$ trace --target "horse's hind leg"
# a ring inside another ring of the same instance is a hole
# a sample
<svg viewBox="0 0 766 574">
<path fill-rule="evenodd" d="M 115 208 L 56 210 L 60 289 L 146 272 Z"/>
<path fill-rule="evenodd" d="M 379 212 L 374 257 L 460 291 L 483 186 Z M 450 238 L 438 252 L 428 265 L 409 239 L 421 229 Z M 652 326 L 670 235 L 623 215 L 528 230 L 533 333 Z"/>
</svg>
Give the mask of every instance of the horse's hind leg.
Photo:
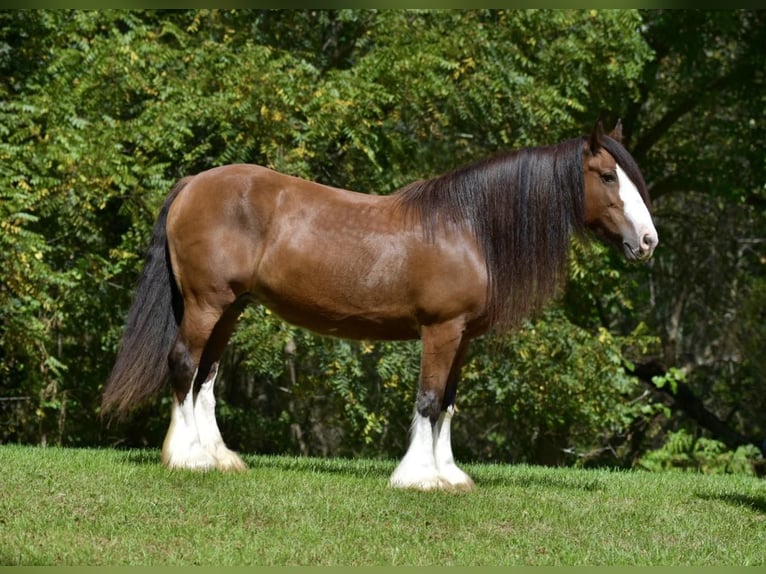
<svg viewBox="0 0 766 574">
<path fill-rule="evenodd" d="M 228 471 L 238 471 L 245 470 L 246 466 L 238 454 L 228 448 L 224 442 L 215 418 L 215 405 L 214 386 L 218 368 L 217 361 L 211 368 L 210 373 L 207 378 L 202 384 L 194 402 L 194 416 L 200 443 L 205 452 L 212 456 L 218 469 Z"/>
<path fill-rule="evenodd" d="M 199 358 L 195 358 L 186 337 L 181 329 L 169 357 L 170 376 L 173 393 L 170 425 L 162 449 L 162 461 L 169 469 L 182 468 L 202 470 L 210 469 L 215 466 L 215 458 L 202 447 L 195 419 L 193 383 L 196 377 Z"/>
<path fill-rule="evenodd" d="M 245 470 L 246 466 L 238 454 L 226 447 L 216 421 L 214 386 L 218 370 L 219 361 L 232 332 L 237 319 L 245 303 L 243 299 L 232 304 L 224 313 L 216 325 L 210 337 L 203 353 L 200 365 L 201 371 L 207 369 L 210 364 L 209 373 L 201 385 L 194 404 L 194 413 L 201 446 L 216 460 L 215 464 L 218 469 L 228 471 L 238 471 Z"/>
<path fill-rule="evenodd" d="M 170 468 L 208 469 L 216 467 L 226 470 L 240 470 L 246 467 L 239 457 L 225 446 L 215 419 L 215 401 L 213 389 L 219 361 L 242 306 L 234 302 L 221 311 L 220 306 L 186 304 L 177 339 L 169 357 L 173 402 L 170 427 L 163 445 L 162 461 Z M 203 380 L 195 402 L 194 395 L 194 382 Z"/>
</svg>

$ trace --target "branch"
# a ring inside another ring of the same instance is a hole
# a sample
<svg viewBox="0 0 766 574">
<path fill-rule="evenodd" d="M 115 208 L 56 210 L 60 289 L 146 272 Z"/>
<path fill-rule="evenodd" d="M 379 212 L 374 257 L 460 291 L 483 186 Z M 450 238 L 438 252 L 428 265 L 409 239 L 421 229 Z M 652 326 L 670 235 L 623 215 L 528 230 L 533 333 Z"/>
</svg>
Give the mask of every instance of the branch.
<svg viewBox="0 0 766 574">
<path fill-rule="evenodd" d="M 741 83 L 752 76 L 754 72 L 754 65 L 750 60 L 746 59 L 738 62 L 728 73 L 702 85 L 691 87 L 688 92 L 688 96 L 680 98 L 675 106 L 670 108 L 660 120 L 645 132 L 641 136 L 633 147 L 632 153 L 635 158 L 641 158 L 645 157 L 649 149 L 659 141 L 679 119 L 710 99 L 717 98 L 721 91 Z"/>
<path fill-rule="evenodd" d="M 667 374 L 667 370 L 659 361 L 651 360 L 645 363 L 636 364 L 633 374 L 654 392 L 660 392 L 672 399 L 671 408 L 682 411 L 690 417 L 701 426 L 711 432 L 715 438 L 721 441 L 730 449 L 735 449 L 740 446 L 752 444 L 758 447 L 765 456 L 766 450 L 761 442 L 753 438 L 743 435 L 723 421 L 705 407 L 702 401 L 692 391 L 689 386 L 679 381 L 675 393 L 668 384 L 661 388 L 657 388 L 651 381 L 656 376 L 663 376 Z"/>
</svg>

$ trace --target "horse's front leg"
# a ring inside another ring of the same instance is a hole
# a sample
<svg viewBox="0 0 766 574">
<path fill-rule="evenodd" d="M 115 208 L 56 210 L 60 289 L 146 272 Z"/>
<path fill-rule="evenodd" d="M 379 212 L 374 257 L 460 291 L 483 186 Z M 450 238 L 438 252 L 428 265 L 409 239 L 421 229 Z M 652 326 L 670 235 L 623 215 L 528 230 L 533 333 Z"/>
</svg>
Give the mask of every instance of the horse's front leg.
<svg viewBox="0 0 766 574">
<path fill-rule="evenodd" d="M 472 480 L 455 465 L 452 454 L 450 438 L 450 421 L 452 414 L 456 383 L 465 346 L 463 335 L 464 322 L 461 320 L 422 328 L 422 350 L 420 384 L 413 423 L 411 441 L 407 452 L 389 480 L 392 487 L 422 490 L 449 489 L 468 490 L 474 486 Z"/>
<path fill-rule="evenodd" d="M 434 436 L 434 456 L 439 476 L 443 483 L 447 484 L 450 489 L 466 491 L 471 491 L 474 487 L 474 483 L 470 476 L 458 467 L 454 460 L 451 444 L 451 421 L 455 411 L 454 405 L 450 404 L 441 414 L 435 427 Z"/>
</svg>

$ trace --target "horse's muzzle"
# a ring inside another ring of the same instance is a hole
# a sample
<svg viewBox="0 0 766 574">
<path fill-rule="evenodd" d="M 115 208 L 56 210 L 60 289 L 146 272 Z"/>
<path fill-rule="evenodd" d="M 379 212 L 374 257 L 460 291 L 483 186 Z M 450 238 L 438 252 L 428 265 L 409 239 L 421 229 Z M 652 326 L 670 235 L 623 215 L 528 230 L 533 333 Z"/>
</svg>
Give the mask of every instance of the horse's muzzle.
<svg viewBox="0 0 766 574">
<path fill-rule="evenodd" d="M 658 243 L 658 237 L 656 233 L 647 232 L 642 235 L 639 245 L 635 247 L 630 244 L 630 242 L 624 241 L 623 244 L 624 251 L 626 258 L 632 261 L 644 261 L 649 259 L 652 255 Z"/>
</svg>

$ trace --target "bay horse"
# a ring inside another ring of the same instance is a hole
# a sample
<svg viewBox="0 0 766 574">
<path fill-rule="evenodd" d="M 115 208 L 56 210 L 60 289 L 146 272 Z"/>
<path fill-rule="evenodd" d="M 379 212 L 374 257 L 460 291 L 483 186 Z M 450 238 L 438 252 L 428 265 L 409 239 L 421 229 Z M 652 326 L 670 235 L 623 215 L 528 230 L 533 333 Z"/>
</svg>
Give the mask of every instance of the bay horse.
<svg viewBox="0 0 766 574">
<path fill-rule="evenodd" d="M 395 488 L 471 490 L 474 481 L 453 461 L 450 432 L 460 368 L 469 341 L 491 330 L 516 327 L 552 297 L 565 279 L 572 236 L 595 235 L 620 247 L 629 260 L 647 260 L 658 243 L 643 175 L 621 142 L 621 123 L 607 136 L 599 122 L 591 134 L 546 147 L 526 148 L 485 159 L 429 180 L 417 181 L 385 197 L 329 187 L 249 164 L 223 165 L 180 180 L 169 193 L 158 216 L 115 363 L 103 394 L 102 415 L 112 410 L 122 415 L 170 381 L 173 393 L 170 427 L 162 447 L 162 461 L 168 468 L 243 470 L 246 464 L 225 445 L 216 421 L 214 387 L 219 361 L 241 311 L 249 301 L 260 303 L 288 322 L 327 336 L 372 340 L 422 340 L 420 377 L 409 446 L 389 481 Z"/>
</svg>

